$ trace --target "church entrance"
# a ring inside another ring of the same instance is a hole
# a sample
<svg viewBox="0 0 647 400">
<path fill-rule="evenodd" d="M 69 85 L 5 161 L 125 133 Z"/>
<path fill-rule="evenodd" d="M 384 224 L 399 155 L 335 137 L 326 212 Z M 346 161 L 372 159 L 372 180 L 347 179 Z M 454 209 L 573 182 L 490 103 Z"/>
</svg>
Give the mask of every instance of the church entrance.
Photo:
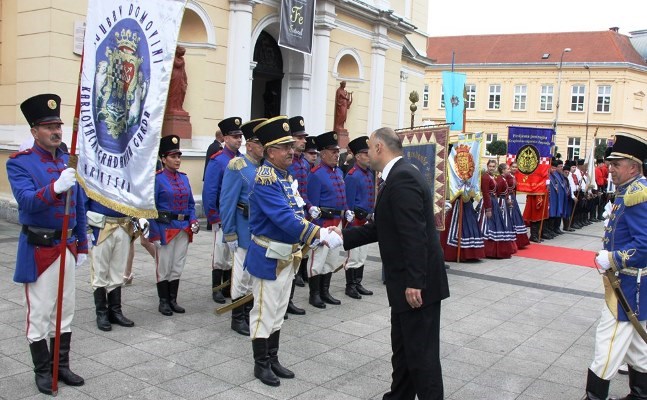
<svg viewBox="0 0 647 400">
<path fill-rule="evenodd" d="M 269 118 L 280 115 L 281 99 L 281 91 L 283 75 L 283 60 L 280 49 L 275 39 L 264 30 L 259 36 L 254 49 L 253 59 L 257 64 L 253 71 L 252 93 L 251 104 L 251 119 L 262 118 Z"/>
</svg>

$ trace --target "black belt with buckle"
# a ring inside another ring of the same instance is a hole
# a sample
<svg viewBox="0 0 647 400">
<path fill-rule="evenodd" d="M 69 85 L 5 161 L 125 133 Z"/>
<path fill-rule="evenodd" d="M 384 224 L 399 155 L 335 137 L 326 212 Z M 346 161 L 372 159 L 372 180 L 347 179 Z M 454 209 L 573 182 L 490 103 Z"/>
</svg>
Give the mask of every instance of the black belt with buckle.
<svg viewBox="0 0 647 400">
<path fill-rule="evenodd" d="M 62 236 L 62 231 L 60 230 L 23 225 L 22 227 L 22 231 L 27 237 L 27 243 L 38 246 L 48 246 L 50 247 L 55 245 L 54 241 L 60 240 Z M 69 239 L 72 235 L 72 229 L 68 229 L 67 236 Z"/>
<path fill-rule="evenodd" d="M 338 217 L 343 219 L 344 215 L 344 210 L 339 210 L 332 208 L 323 207 L 319 207 L 321 212 L 321 214 L 320 218 L 325 219 L 333 219 Z"/>
<path fill-rule="evenodd" d="M 369 212 L 359 207 L 355 207 L 354 210 L 355 217 L 360 220 L 363 220 L 367 218 L 369 214 Z"/>
<path fill-rule="evenodd" d="M 185 214 L 176 214 L 168 212 L 160 211 L 158 211 L 158 218 L 155 220 L 160 223 L 164 223 L 168 224 L 169 223 L 173 220 L 184 221 L 189 219 L 189 215 Z"/>
<path fill-rule="evenodd" d="M 237 203 L 237 207 L 240 211 L 241 210 L 243 217 L 248 218 L 249 216 L 249 206 L 248 204 L 240 203 L 241 202 Z"/>
</svg>

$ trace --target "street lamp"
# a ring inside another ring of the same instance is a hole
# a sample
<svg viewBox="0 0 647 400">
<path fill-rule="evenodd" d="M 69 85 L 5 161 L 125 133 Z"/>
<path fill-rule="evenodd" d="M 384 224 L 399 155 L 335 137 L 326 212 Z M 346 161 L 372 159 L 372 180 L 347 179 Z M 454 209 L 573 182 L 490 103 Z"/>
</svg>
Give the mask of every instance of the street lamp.
<svg viewBox="0 0 647 400">
<path fill-rule="evenodd" d="M 587 96 L 586 118 L 585 127 L 585 155 L 588 154 L 588 140 L 589 118 L 590 101 L 591 93 L 591 71 L 589 65 L 584 65 L 584 68 L 588 71 Z"/>
<path fill-rule="evenodd" d="M 558 69 L 557 95 L 555 121 L 554 119 L 553 128 L 556 134 L 559 112 L 560 101 L 561 83 L 562 65 L 565 52 L 571 52 L 571 48 L 564 48 L 561 54 Z"/>
</svg>

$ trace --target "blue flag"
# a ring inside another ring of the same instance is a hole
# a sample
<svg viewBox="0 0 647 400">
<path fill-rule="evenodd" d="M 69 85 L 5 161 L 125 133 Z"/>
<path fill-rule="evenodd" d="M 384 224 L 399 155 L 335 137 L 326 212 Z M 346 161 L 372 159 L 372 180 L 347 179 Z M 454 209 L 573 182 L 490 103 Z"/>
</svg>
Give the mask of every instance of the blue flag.
<svg viewBox="0 0 647 400">
<path fill-rule="evenodd" d="M 442 73 L 445 109 L 446 113 L 446 122 L 453 125 L 450 126 L 450 130 L 455 131 L 463 131 L 464 92 L 464 90 L 466 79 L 466 74 L 444 71 Z"/>
</svg>

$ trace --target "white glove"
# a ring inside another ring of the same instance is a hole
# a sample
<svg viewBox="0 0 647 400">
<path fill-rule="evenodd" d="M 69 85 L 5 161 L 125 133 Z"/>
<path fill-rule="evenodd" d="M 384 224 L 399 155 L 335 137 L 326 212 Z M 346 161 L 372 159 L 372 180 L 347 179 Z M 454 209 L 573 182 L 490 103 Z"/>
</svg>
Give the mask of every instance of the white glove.
<svg viewBox="0 0 647 400">
<path fill-rule="evenodd" d="M 335 231 L 330 231 L 326 228 L 322 228 L 319 230 L 320 234 L 320 241 L 331 249 L 339 247 L 343 245 L 343 240 Z"/>
<path fill-rule="evenodd" d="M 76 262 L 76 266 L 74 267 L 78 268 L 82 266 L 87 261 L 88 255 L 83 253 L 78 253 L 77 256 Z"/>
<path fill-rule="evenodd" d="M 446 201 L 444 207 L 445 211 L 447 212 L 452 209 L 452 204 L 450 202 Z"/>
<path fill-rule="evenodd" d="M 547 186 L 551 185 L 551 182 L 549 178 L 547 181 L 546 179 L 546 184 Z"/>
<path fill-rule="evenodd" d="M 315 206 L 311 206 L 309 210 L 309 213 L 312 218 L 313 219 L 317 219 L 319 218 L 321 214 L 321 210 L 317 207 Z"/>
<path fill-rule="evenodd" d="M 346 221 L 350 223 L 351 222 L 354 220 L 355 216 L 354 212 L 350 210 L 346 210 L 345 213 L 345 217 Z"/>
<path fill-rule="evenodd" d="M 609 252 L 606 250 L 600 250 L 597 255 L 595 259 L 600 266 L 604 271 L 608 270 L 611 266 L 609 259 Z"/>
<path fill-rule="evenodd" d="M 190 227 L 193 234 L 197 234 L 199 231 L 200 230 L 200 226 L 198 222 L 196 221 L 197 222 L 193 222 Z"/>
<path fill-rule="evenodd" d="M 292 191 L 296 202 L 298 207 L 301 208 L 305 205 L 305 202 L 299 192 L 298 187 L 298 181 L 294 180 L 291 185 Z"/>
<path fill-rule="evenodd" d="M 94 238 L 94 234 L 92 233 L 87 233 L 86 237 L 87 237 L 88 246 L 88 250 L 89 250 L 95 245 L 93 244 Z"/>
<path fill-rule="evenodd" d="M 148 220 L 144 218 L 139 218 L 138 222 L 139 228 L 142 232 L 142 236 L 146 239 L 149 237 L 150 231 L 150 225 Z"/>
<path fill-rule="evenodd" d="M 236 250 L 238 246 L 238 242 L 237 240 L 233 240 L 233 241 L 226 242 L 231 252 L 236 252 Z"/>
<path fill-rule="evenodd" d="M 76 182 L 76 172 L 74 168 L 67 168 L 61 173 L 60 177 L 54 182 L 53 190 L 58 194 L 65 192 L 71 188 Z"/>
<path fill-rule="evenodd" d="M 611 202 L 609 200 L 604 207 L 603 218 L 607 219 L 610 217 L 612 210 L 613 206 Z"/>
<path fill-rule="evenodd" d="M 158 239 L 157 241 L 154 241 L 152 242 L 157 249 L 161 248 L 161 243 Z"/>
</svg>

